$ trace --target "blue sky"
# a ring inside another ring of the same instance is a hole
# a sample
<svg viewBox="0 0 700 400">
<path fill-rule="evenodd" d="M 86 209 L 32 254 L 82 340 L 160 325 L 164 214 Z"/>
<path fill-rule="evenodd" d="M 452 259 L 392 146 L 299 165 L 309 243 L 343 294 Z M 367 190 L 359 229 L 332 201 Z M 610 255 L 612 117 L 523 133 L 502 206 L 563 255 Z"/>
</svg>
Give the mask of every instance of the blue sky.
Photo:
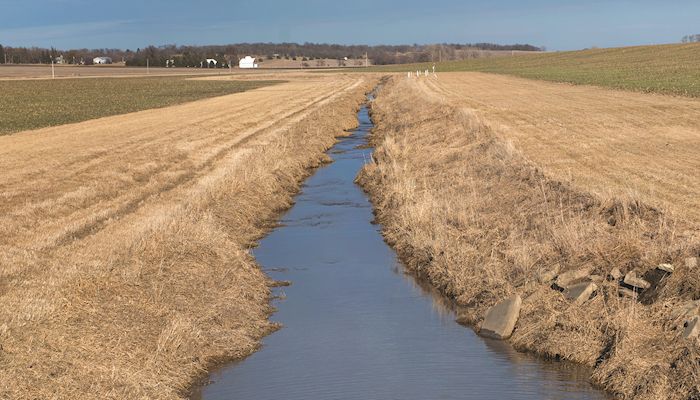
<svg viewBox="0 0 700 400">
<path fill-rule="evenodd" d="M 0 0 L 0 44 L 65 48 L 135 48 L 153 44 L 222 44 L 240 42 L 278 42 L 282 41 L 354 44 L 399 44 L 453 42 L 529 43 L 557 50 L 678 42 L 683 35 L 700 33 L 700 0 L 637 1 L 503 0 L 488 1 L 426 0 L 385 1 L 381 0 L 356 0 L 337 2 L 326 0 L 257 0 L 252 2 L 213 0 L 206 1 L 160 0 L 32 0 L 14 1 Z"/>
</svg>

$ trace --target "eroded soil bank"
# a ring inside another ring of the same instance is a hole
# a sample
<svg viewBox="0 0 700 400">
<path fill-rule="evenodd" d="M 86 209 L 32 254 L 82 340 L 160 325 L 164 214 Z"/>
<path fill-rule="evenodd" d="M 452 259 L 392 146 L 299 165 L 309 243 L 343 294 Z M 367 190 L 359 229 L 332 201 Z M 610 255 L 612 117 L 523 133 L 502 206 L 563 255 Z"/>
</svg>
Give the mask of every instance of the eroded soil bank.
<svg viewBox="0 0 700 400">
<path fill-rule="evenodd" d="M 372 140 L 377 146 L 372 163 L 366 166 L 358 180 L 371 197 L 386 241 L 392 245 L 408 269 L 424 277 L 439 291 L 460 305 L 460 319 L 478 327 L 487 309 L 508 295 L 519 294 L 524 302 L 511 342 L 516 348 L 532 351 L 548 357 L 575 361 L 592 368 L 591 380 L 621 398 L 650 399 L 691 399 L 700 396 L 700 355 L 697 338 L 686 339 L 684 324 L 693 319 L 699 309 L 691 301 L 700 298 L 700 277 L 691 259 L 700 253 L 696 228 L 665 216 L 664 212 L 636 201 L 615 198 L 604 200 L 544 175 L 538 167 L 525 159 L 507 139 L 494 132 L 480 117 L 440 96 L 431 96 L 418 81 L 397 77 L 387 84 L 372 109 L 376 125 Z M 552 283 L 558 274 L 586 268 L 585 280 L 595 281 L 597 288 L 592 297 L 578 303 L 567 299 Z M 660 263 L 672 264 L 676 270 L 636 296 L 627 297 L 620 277 L 607 277 L 615 267 L 624 275 L 633 270 L 652 281 Z"/>
<path fill-rule="evenodd" d="M 454 310 L 441 294 L 420 285 L 400 264 L 395 253 L 383 240 L 378 226 L 374 224 L 371 203 L 354 181 L 358 171 L 371 159 L 371 149 L 366 147 L 366 138 L 372 126 L 366 108 L 359 113 L 360 127 L 330 150 L 333 163 L 322 168 L 306 181 L 292 208 L 284 217 L 281 225 L 262 240 L 253 254 L 269 275 L 278 281 L 291 281 L 291 285 L 277 290 L 273 320 L 281 322 L 284 328 L 265 338 L 262 349 L 244 360 L 213 374 L 211 384 L 204 387 L 198 397 L 208 400 L 223 399 L 443 399 L 603 399 L 603 395 L 588 385 L 586 372 L 569 364 L 546 362 L 518 352 L 506 343 L 483 339 L 456 323 Z"/>
</svg>

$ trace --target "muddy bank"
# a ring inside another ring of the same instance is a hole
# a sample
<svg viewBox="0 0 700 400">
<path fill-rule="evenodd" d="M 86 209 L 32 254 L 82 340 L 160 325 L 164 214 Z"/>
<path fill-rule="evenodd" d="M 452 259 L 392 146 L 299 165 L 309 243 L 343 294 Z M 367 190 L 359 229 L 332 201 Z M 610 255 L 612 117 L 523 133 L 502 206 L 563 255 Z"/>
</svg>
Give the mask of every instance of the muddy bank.
<svg viewBox="0 0 700 400">
<path fill-rule="evenodd" d="M 356 127 L 355 113 L 374 84 L 369 78 L 339 76 L 282 85 L 278 92 L 257 91 L 158 110 L 82 123 L 60 132 L 62 128 L 27 134 L 57 168 L 41 170 L 36 157 L 0 176 L 0 187 L 4 196 L 0 245 L 0 398 L 137 398 L 170 399 L 187 397 L 192 384 L 212 365 L 248 355 L 258 347 L 260 338 L 275 327 L 268 319 L 271 282 L 248 252 L 258 238 L 271 229 L 277 216 L 290 206 L 303 178 L 328 158 L 324 153 L 346 129 Z M 43 178 L 51 185 L 34 191 Z"/>
<path fill-rule="evenodd" d="M 697 274 L 685 260 L 698 254 L 697 228 L 669 219 L 662 211 L 633 200 L 620 198 L 602 199 L 547 177 L 478 116 L 442 99 L 428 96 L 415 81 L 394 78 L 373 105 L 375 162 L 366 166 L 358 180 L 370 196 L 385 237 L 410 270 L 427 279 L 440 292 L 460 304 L 460 320 L 479 327 L 487 309 L 508 296 L 518 293 L 524 300 L 511 342 L 518 349 L 532 351 L 549 358 L 575 361 L 592 368 L 592 381 L 618 397 L 648 399 L 686 399 L 700 394 L 698 339 L 684 339 L 685 323 L 694 316 L 675 312 L 700 296 Z M 615 267 L 624 275 L 634 270 L 651 281 L 657 265 L 664 263 L 675 265 L 675 271 L 654 284 L 648 291 L 638 290 L 638 298 L 621 296 L 621 280 L 607 278 Z M 596 289 L 591 296 L 578 302 L 568 299 L 555 284 L 556 277 L 578 269 L 588 270 L 579 281 L 595 281 Z"/>
</svg>

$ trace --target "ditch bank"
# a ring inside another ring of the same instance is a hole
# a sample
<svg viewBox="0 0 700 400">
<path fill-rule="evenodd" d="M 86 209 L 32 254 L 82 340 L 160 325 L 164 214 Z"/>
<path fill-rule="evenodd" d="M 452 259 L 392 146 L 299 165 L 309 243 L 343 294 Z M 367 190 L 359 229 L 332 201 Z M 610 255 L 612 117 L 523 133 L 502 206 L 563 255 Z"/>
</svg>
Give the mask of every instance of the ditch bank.
<svg viewBox="0 0 700 400">
<path fill-rule="evenodd" d="M 466 396 L 488 399 L 604 399 L 603 395 L 587 384 L 586 370 L 564 363 L 547 362 L 518 352 L 506 343 L 481 338 L 458 324 L 452 303 L 404 269 L 393 250 L 384 242 L 378 226 L 373 223 L 372 204 L 355 181 L 358 172 L 371 158 L 372 151 L 366 144 L 372 126 L 367 107 L 359 112 L 359 128 L 334 146 L 328 153 L 334 162 L 321 168 L 305 182 L 291 209 L 284 215 L 281 225 L 262 240 L 254 252 L 255 259 L 273 279 L 286 285 L 274 290 L 275 321 L 280 322 L 284 328 L 265 338 L 262 348 L 247 358 L 214 372 L 209 383 L 194 398 L 207 400 L 237 398 L 276 399 L 340 398 L 347 399 L 385 398 L 418 399 L 433 398 L 460 399 Z"/>
<path fill-rule="evenodd" d="M 435 289 L 458 305 L 460 321 L 479 329 L 489 308 L 512 295 L 523 300 L 510 342 L 515 348 L 536 353 L 548 359 L 575 361 L 591 368 L 591 381 L 620 398 L 653 399 L 689 399 L 700 394 L 698 334 L 688 327 L 697 321 L 698 307 L 694 301 L 700 297 L 696 258 L 700 250 L 696 230 L 666 216 L 663 212 L 631 199 L 602 199 L 567 184 L 549 178 L 477 115 L 427 93 L 419 80 L 394 77 L 371 108 L 376 126 L 371 139 L 376 148 L 372 161 L 357 178 L 372 200 L 385 239 L 396 251 L 408 270 L 426 279 Z M 571 294 L 575 284 L 594 284 L 593 290 L 573 299 Z M 629 275 L 649 280 L 650 288 L 630 287 Z M 657 273 L 660 264 L 671 264 L 674 273 Z"/>
<path fill-rule="evenodd" d="M 75 145 L 76 157 L 22 163 L 38 165 L 28 173 L 11 169 L 3 177 L 28 177 L 16 187 L 11 179 L 1 179 L 0 190 L 8 201 L 1 204 L 9 211 L 0 216 L 0 399 L 174 399 L 187 397 L 192 384 L 212 365 L 246 356 L 258 348 L 260 338 L 275 327 L 269 320 L 271 283 L 248 251 L 260 237 L 273 228 L 281 212 L 290 207 L 303 179 L 328 158 L 324 152 L 336 142 L 336 137 L 357 126 L 356 113 L 376 81 L 360 76 L 349 78 L 339 74 L 321 84 L 288 85 L 286 91 L 259 91 L 98 121 L 104 129 L 97 139 L 87 137 L 95 131 L 95 122 L 86 122 L 63 131 L 69 142 L 54 141 L 34 132 L 1 139 L 5 142 L 18 140 L 41 144 L 37 150 L 18 154 L 62 154 L 66 143 L 85 141 L 85 149 Z M 133 158 L 120 146 L 105 141 L 116 125 L 131 136 Z M 158 120 L 170 128 L 176 113 L 202 116 L 195 123 L 175 126 L 173 131 L 160 131 Z M 53 162 L 76 175 L 54 175 Z M 110 154 L 107 160 L 80 157 L 93 152 Z M 142 121 L 147 128 L 125 129 L 138 124 Z M 37 181 L 56 185 L 44 189 Z M 247 128 L 233 120 L 247 121 Z"/>
</svg>

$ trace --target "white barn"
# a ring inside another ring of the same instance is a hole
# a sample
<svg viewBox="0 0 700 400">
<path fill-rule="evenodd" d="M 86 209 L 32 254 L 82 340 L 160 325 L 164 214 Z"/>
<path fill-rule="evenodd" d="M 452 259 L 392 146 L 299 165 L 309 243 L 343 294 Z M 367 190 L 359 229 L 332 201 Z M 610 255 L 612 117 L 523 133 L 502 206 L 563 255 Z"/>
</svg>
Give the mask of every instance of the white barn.
<svg viewBox="0 0 700 400">
<path fill-rule="evenodd" d="M 258 64 L 255 63 L 255 58 L 248 56 L 247 56 L 242 59 L 239 60 L 239 68 L 258 68 Z"/>
<path fill-rule="evenodd" d="M 95 57 L 93 60 L 93 64 L 112 64 L 112 59 L 109 57 Z"/>
</svg>

